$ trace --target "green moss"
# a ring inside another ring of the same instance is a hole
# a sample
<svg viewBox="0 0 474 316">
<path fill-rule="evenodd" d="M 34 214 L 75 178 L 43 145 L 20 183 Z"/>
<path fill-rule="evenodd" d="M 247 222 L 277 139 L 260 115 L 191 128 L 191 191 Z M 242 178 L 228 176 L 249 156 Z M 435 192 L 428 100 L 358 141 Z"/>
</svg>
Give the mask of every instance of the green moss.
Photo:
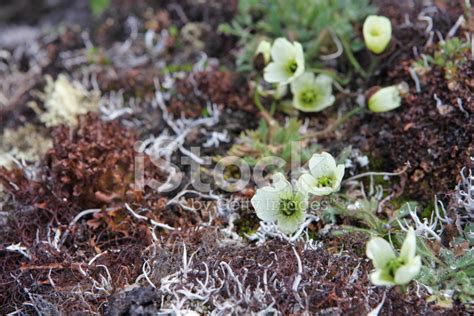
<svg viewBox="0 0 474 316">
<path fill-rule="evenodd" d="M 370 166 L 370 170 L 377 171 L 382 171 L 385 164 L 386 164 L 383 158 L 370 153 L 367 153 L 368 159 L 369 157 Z"/>
<path fill-rule="evenodd" d="M 250 211 L 251 210 L 246 210 L 241 213 L 239 219 L 238 218 L 235 222 L 236 228 L 237 233 L 242 237 L 245 238 L 249 235 L 253 234 L 258 230 L 259 226 L 259 220 L 256 215 L 256 214 Z"/>
<path fill-rule="evenodd" d="M 307 231 L 308 237 L 308 238 L 312 240 L 317 240 L 318 238 L 319 240 L 318 235 L 317 231 L 308 229 Z"/>
<path fill-rule="evenodd" d="M 391 204 L 394 208 L 395 209 L 400 209 L 405 205 L 413 201 L 404 196 L 399 196 L 401 197 L 397 197 L 390 200 L 390 206 Z"/>
<path fill-rule="evenodd" d="M 169 64 L 171 65 L 167 65 L 164 69 L 164 71 L 169 73 L 184 72 L 191 72 L 193 68 L 193 65 L 191 64 L 185 64 L 181 65 L 175 64 Z"/>
<path fill-rule="evenodd" d="M 431 215 L 435 208 L 434 202 L 432 201 L 425 203 L 424 207 L 420 213 L 421 217 L 424 218 L 430 218 Z"/>
</svg>

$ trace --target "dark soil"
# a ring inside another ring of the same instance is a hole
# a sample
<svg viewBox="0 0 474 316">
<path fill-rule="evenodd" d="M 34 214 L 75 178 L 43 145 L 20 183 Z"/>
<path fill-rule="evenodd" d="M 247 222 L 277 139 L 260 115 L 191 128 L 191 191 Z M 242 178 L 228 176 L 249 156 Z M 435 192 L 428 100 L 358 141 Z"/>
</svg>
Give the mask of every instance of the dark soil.
<svg viewBox="0 0 474 316">
<path fill-rule="evenodd" d="M 460 170 L 465 166 L 469 167 L 474 150 L 474 106 L 472 77 L 474 64 L 472 60 L 459 67 L 457 77 L 458 86 L 453 90 L 450 86 L 450 81 L 446 79 L 446 70 L 439 67 L 433 67 L 429 73 L 421 78 L 421 92 L 417 92 L 408 68 L 419 58 L 413 52 L 429 54 L 438 48 L 436 36 L 430 46 L 424 47 L 428 37 L 425 33 L 426 23 L 420 23 L 417 17 L 422 8 L 418 3 L 413 8 L 402 2 L 380 1 L 381 13 L 389 16 L 395 23 L 393 33 L 396 37 L 397 51 L 387 59 L 383 59 L 380 74 L 372 79 L 373 84 L 382 86 L 404 81 L 410 85 L 409 97 L 405 98 L 400 108 L 386 114 L 367 113 L 351 123 L 356 135 L 352 137 L 371 158 L 373 167 L 385 171 L 401 170 L 406 163 L 410 166 L 404 175 L 405 191 L 406 197 L 431 203 L 435 195 L 449 194 L 449 188 L 454 188 L 458 182 Z M 447 3 L 439 3 L 438 10 L 433 16 L 433 30 L 445 35 L 455 23 L 462 11 L 460 2 Z M 437 109 L 435 95 L 448 106 L 445 110 Z M 458 107 L 458 98 L 464 101 L 464 111 Z M 408 26 L 405 22 L 405 14 L 409 17 L 412 25 Z"/>
</svg>

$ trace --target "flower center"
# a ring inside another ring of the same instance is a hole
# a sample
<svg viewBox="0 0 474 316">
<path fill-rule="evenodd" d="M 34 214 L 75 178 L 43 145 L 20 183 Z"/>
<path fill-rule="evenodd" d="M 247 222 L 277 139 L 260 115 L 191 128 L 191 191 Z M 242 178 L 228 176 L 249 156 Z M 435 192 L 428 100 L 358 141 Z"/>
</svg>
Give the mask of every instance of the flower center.
<svg viewBox="0 0 474 316">
<path fill-rule="evenodd" d="M 301 92 L 300 99 L 303 104 L 307 105 L 311 105 L 317 98 L 317 93 L 313 90 L 304 90 L 306 91 Z"/>
<path fill-rule="evenodd" d="M 297 206 L 298 206 L 296 201 L 286 198 L 288 199 L 281 199 L 280 202 L 279 208 L 280 212 L 284 214 L 286 216 L 290 216 L 294 214 L 297 210 Z"/>
<path fill-rule="evenodd" d="M 298 67 L 296 60 L 291 60 L 287 65 L 287 70 L 292 76 L 295 73 Z"/>
<path fill-rule="evenodd" d="M 395 273 L 397 269 L 401 266 L 405 264 L 404 260 L 401 258 L 391 259 L 386 265 L 385 268 L 390 276 L 393 277 L 395 277 Z"/>
<path fill-rule="evenodd" d="M 379 29 L 373 28 L 369 31 L 370 35 L 371 35 L 375 37 L 379 36 L 380 34 L 378 30 Z"/>
<path fill-rule="evenodd" d="M 318 179 L 318 185 L 321 187 L 330 187 L 332 184 L 334 180 L 332 177 L 328 176 L 323 176 L 319 178 Z"/>
</svg>

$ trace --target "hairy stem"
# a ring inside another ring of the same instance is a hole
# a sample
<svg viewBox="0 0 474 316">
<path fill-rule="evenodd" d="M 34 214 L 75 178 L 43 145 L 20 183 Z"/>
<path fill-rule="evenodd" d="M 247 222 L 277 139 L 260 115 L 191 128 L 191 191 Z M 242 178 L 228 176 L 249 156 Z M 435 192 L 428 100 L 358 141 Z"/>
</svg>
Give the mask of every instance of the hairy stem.
<svg viewBox="0 0 474 316">
<path fill-rule="evenodd" d="M 341 42 L 343 46 L 346 56 L 353 67 L 363 78 L 367 78 L 368 76 L 364 69 L 362 67 L 356 59 L 354 55 L 353 54 L 348 41 L 344 36 L 341 36 Z"/>
<path fill-rule="evenodd" d="M 318 68 L 310 68 L 309 71 L 314 72 L 320 74 L 324 74 L 330 77 L 337 82 L 342 85 L 345 85 L 349 83 L 350 79 L 348 78 L 342 78 L 334 71 L 326 69 Z"/>
<path fill-rule="evenodd" d="M 330 125 L 323 130 L 312 133 L 307 134 L 303 136 L 302 136 L 300 140 L 302 140 L 314 138 L 318 139 L 326 136 L 330 133 L 334 131 L 340 126 L 346 122 L 350 117 L 358 113 L 363 109 L 359 107 L 356 107 L 338 119 L 334 124 Z"/>
<path fill-rule="evenodd" d="M 260 99 L 260 95 L 257 88 L 255 88 L 254 101 L 255 104 L 260 111 L 261 114 L 264 119 L 267 123 L 269 127 L 269 133 L 268 138 L 270 141 L 271 137 L 279 126 L 278 122 L 274 119 L 270 113 L 266 110 L 262 104 Z"/>
</svg>

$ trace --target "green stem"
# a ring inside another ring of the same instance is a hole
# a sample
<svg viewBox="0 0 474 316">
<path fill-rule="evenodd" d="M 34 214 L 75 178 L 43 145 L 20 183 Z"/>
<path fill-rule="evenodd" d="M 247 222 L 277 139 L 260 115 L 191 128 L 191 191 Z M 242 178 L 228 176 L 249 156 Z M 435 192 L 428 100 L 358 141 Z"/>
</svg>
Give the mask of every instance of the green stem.
<svg viewBox="0 0 474 316">
<path fill-rule="evenodd" d="M 358 210 L 356 214 L 348 212 L 346 206 L 343 205 L 339 203 L 335 200 L 332 200 L 333 204 L 341 211 L 341 215 L 345 217 L 352 217 L 357 219 L 361 221 L 371 228 L 372 229 L 378 229 L 381 225 L 381 220 L 374 214 L 370 212 L 363 210 Z"/>
<path fill-rule="evenodd" d="M 330 77 L 337 82 L 342 85 L 345 85 L 349 83 L 350 79 L 348 78 L 342 78 L 334 71 L 325 69 L 317 68 L 309 68 L 311 69 L 307 69 L 312 72 L 324 74 Z"/>
<path fill-rule="evenodd" d="M 270 108 L 270 114 L 273 118 L 274 113 L 275 115 L 276 107 L 276 103 L 277 102 L 273 101 Z"/>
<path fill-rule="evenodd" d="M 377 68 L 378 68 L 380 63 L 380 59 L 379 56 L 373 55 L 371 57 L 371 64 L 370 64 L 368 72 L 369 76 L 372 76 Z"/>
<path fill-rule="evenodd" d="M 341 125 L 345 123 L 349 118 L 358 113 L 362 111 L 362 108 L 360 107 L 356 107 L 350 111 L 343 116 L 339 119 L 335 128 L 336 129 Z"/>
<path fill-rule="evenodd" d="M 275 132 L 279 125 L 278 123 L 272 116 L 264 107 L 261 102 L 260 97 L 260 95 L 257 88 L 255 88 L 254 100 L 255 104 L 260 111 L 262 116 L 269 126 L 269 132 L 268 139 L 271 139 L 274 132 Z"/>
<path fill-rule="evenodd" d="M 344 216 L 347 216 L 347 211 L 346 207 L 338 202 L 336 201 L 338 200 L 332 199 L 331 201 L 333 205 L 334 205 L 341 211 Z"/>
<path fill-rule="evenodd" d="M 313 138 L 319 138 L 323 137 L 337 129 L 337 128 L 343 124 L 352 116 L 360 112 L 363 109 L 360 107 L 356 107 L 338 119 L 335 123 L 335 124 L 329 126 L 325 129 L 321 131 L 318 131 L 313 133 L 307 134 L 301 137 L 300 140 L 303 140 Z"/>
<path fill-rule="evenodd" d="M 254 98 L 254 102 L 257 107 L 260 111 L 261 112 L 267 112 L 266 110 L 263 106 L 260 99 L 260 95 L 256 86 L 255 91 Z"/>
<path fill-rule="evenodd" d="M 374 235 L 374 231 L 367 229 L 351 226 L 345 225 L 341 225 L 340 227 L 348 232 L 361 232 L 366 234 L 370 236 L 372 236 Z"/>
<path fill-rule="evenodd" d="M 361 220 L 362 220 L 369 226 L 373 229 L 374 229 L 378 230 L 383 224 L 379 218 L 374 214 L 368 211 L 363 211 L 362 210 L 361 215 L 367 215 L 365 216 L 360 216 Z"/>
<path fill-rule="evenodd" d="M 356 59 L 354 55 L 353 54 L 348 41 L 345 36 L 341 36 L 340 39 L 344 49 L 345 54 L 351 64 L 354 68 L 363 78 L 367 78 L 368 76 L 367 74 Z"/>
</svg>

